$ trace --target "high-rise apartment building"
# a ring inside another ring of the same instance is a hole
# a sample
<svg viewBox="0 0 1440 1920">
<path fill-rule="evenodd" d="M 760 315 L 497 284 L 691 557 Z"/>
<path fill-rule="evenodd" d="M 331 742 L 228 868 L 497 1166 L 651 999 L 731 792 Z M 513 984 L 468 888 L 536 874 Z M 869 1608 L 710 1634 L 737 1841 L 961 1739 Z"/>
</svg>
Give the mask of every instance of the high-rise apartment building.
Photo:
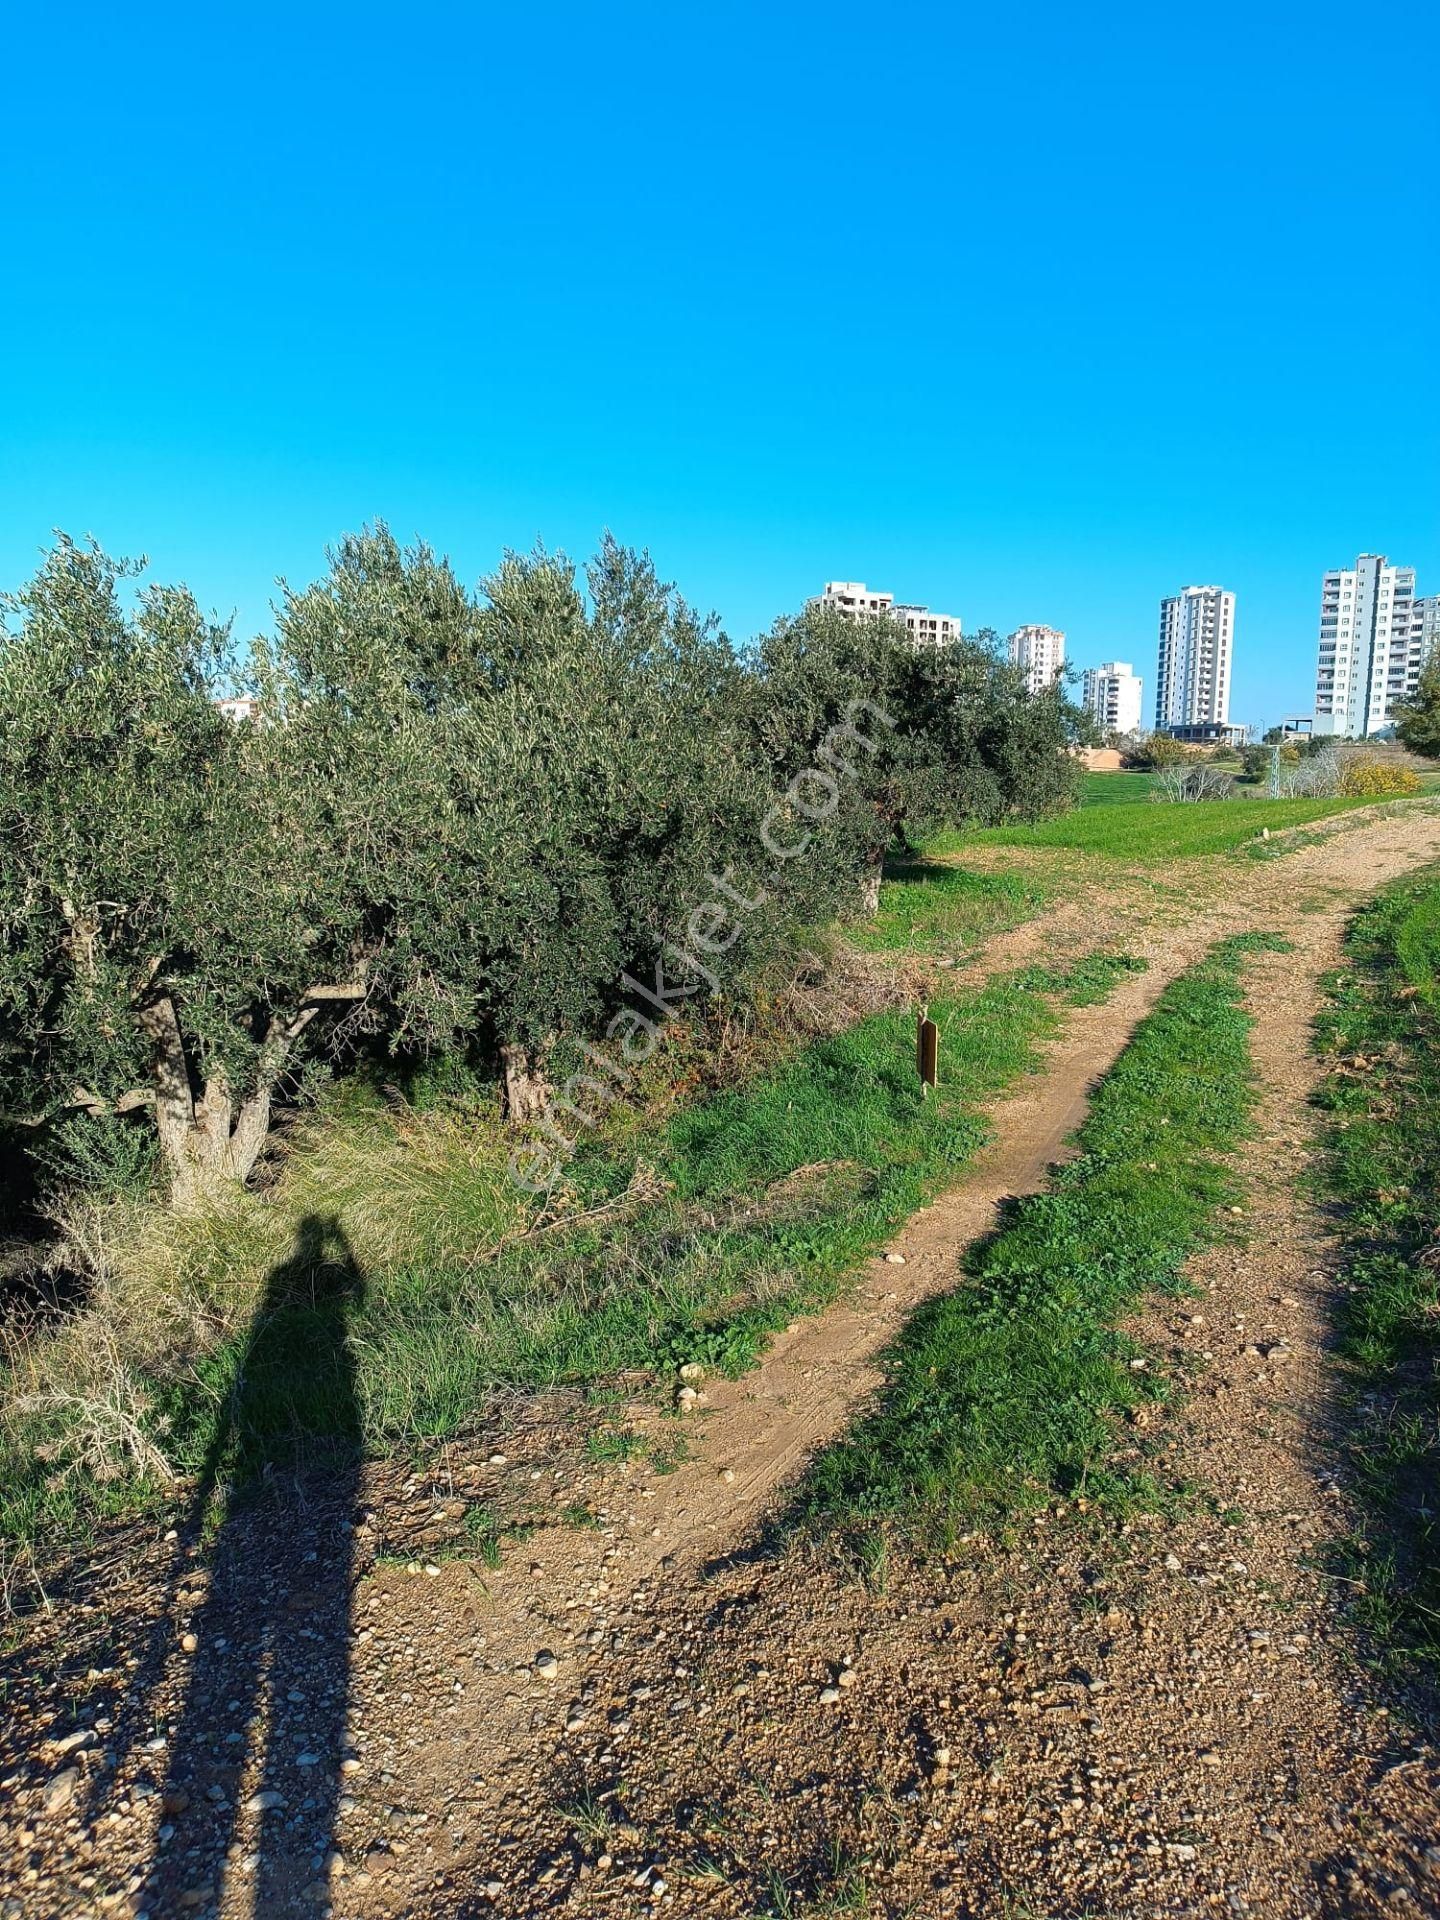
<svg viewBox="0 0 1440 1920">
<path fill-rule="evenodd" d="M 879 617 L 887 617 L 893 612 L 894 598 L 892 593 L 869 590 L 864 582 L 834 581 L 826 583 L 823 594 L 814 597 L 812 604 L 832 608 L 844 618 L 854 621 Z"/>
<path fill-rule="evenodd" d="M 1440 646 L 1440 594 L 1433 594 L 1415 601 L 1415 622 L 1419 630 L 1420 664 L 1422 668 Z"/>
<path fill-rule="evenodd" d="M 1394 707 L 1414 691 L 1426 654 L 1440 636 L 1440 615 L 1435 612 L 1436 601 L 1415 598 L 1415 569 L 1390 565 L 1383 554 L 1360 554 L 1353 568 L 1328 571 L 1324 577 L 1320 615 L 1316 687 L 1315 734 L 1360 738 L 1376 734 L 1392 724 Z"/>
<path fill-rule="evenodd" d="M 1133 671 L 1130 663 L 1110 662 L 1085 671 L 1082 683 L 1082 704 L 1105 732 L 1124 735 L 1137 732 L 1141 726 L 1143 682 Z"/>
<path fill-rule="evenodd" d="M 1217 586 L 1191 586 L 1161 600 L 1155 729 L 1197 739 L 1225 737 L 1229 733 L 1228 713 L 1236 595 Z"/>
<path fill-rule="evenodd" d="M 962 636 L 962 626 L 959 617 L 938 613 L 924 606 L 896 603 L 892 609 L 892 618 L 904 625 L 916 646 L 949 644 Z"/>
<path fill-rule="evenodd" d="M 960 639 L 963 626 L 959 617 L 941 613 L 917 604 L 895 602 L 893 594 L 869 589 L 864 582 L 837 581 L 826 583 L 824 593 L 812 598 L 811 605 L 830 607 L 844 618 L 853 621 L 888 617 L 904 627 L 916 645 L 942 645 Z"/>
<path fill-rule="evenodd" d="M 1065 635 L 1063 631 L 1048 626 L 1031 624 L 1020 627 L 1008 636 L 1007 645 L 1010 661 L 1024 671 L 1028 688 L 1034 694 L 1052 685 L 1059 677 L 1064 663 Z"/>
</svg>

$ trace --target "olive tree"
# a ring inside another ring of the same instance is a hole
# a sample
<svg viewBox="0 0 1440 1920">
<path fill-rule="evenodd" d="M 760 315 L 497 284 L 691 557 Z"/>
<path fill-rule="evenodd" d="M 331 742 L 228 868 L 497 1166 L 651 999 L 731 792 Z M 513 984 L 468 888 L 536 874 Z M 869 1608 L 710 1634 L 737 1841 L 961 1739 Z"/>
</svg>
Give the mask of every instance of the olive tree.
<svg viewBox="0 0 1440 1920">
<path fill-rule="evenodd" d="M 627 977 L 653 964 L 714 871 L 755 840 L 766 797 L 765 770 L 742 713 L 742 670 L 724 638 L 658 578 L 649 559 L 606 538 L 581 587 L 568 560 L 546 552 L 508 556 L 472 599 L 424 547 L 403 553 L 381 527 L 342 543 L 326 577 L 282 605 L 267 680 L 286 719 L 282 754 L 305 790 L 323 788 L 333 768 L 327 838 L 371 849 L 365 910 L 367 1007 L 399 1048 L 476 1047 L 498 1060 L 510 1116 L 531 1119 L 548 1098 L 547 1063 L 560 1039 L 593 1034 L 625 997 Z M 763 917 L 707 971 L 715 983 L 735 977 L 766 937 Z"/>
<path fill-rule="evenodd" d="M 887 848 L 944 826 L 1038 817 L 1070 802 L 1078 786 L 1078 767 L 1069 749 L 1082 720 L 1058 686 L 1032 695 L 1020 671 L 1001 659 L 991 633 L 941 646 L 917 647 L 901 626 L 885 619 L 851 622 L 830 607 L 815 605 L 779 622 L 749 653 L 753 722 L 779 786 L 794 795 L 802 809 L 805 769 L 835 763 L 834 806 L 814 852 L 838 898 L 859 890 L 863 909 L 874 912 Z"/>
<path fill-rule="evenodd" d="M 1395 707 L 1396 736 L 1407 749 L 1423 758 L 1434 760 L 1440 759 L 1440 651 L 1430 653 L 1423 665 L 1416 686 L 1404 703 Z"/>
<path fill-rule="evenodd" d="M 77 1116 L 148 1115 L 178 1198 L 214 1179 L 244 1180 L 265 1140 L 274 1089 L 301 1035 L 324 1007 L 364 995 L 348 966 L 344 876 L 325 873 L 313 884 L 307 796 L 267 783 L 266 728 L 234 725 L 221 715 L 211 692 L 224 664 L 229 629 L 206 619 L 186 589 L 144 586 L 127 606 L 124 584 L 142 571 L 61 537 L 30 585 L 6 601 L 7 627 L 0 645 L 0 931 L 0 1108 L 30 1127 Z"/>
</svg>

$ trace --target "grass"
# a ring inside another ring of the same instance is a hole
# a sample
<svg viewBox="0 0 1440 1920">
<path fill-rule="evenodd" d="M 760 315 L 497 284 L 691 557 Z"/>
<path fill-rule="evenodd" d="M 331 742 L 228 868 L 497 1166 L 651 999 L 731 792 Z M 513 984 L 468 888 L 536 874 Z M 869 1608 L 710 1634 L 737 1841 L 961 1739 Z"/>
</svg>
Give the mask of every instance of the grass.
<svg viewBox="0 0 1440 1920">
<path fill-rule="evenodd" d="M 576 1156 L 573 1210 L 543 1230 L 505 1174 L 510 1143 L 498 1123 L 476 1113 L 418 1115 L 355 1089 L 299 1133 L 279 1184 L 187 1221 L 134 1202 L 90 1207 L 81 1221 L 101 1280 L 86 1311 L 14 1356 L 0 1431 L 0 1539 L 52 1541 L 154 1495 L 169 1470 L 241 1473 L 308 1454 L 403 1449 L 472 1429 L 497 1391 L 590 1387 L 631 1373 L 663 1381 L 687 1360 L 732 1374 L 754 1363 L 774 1330 L 831 1300 L 850 1274 L 921 1202 L 948 1184 L 986 1136 L 982 1106 L 1033 1064 L 1066 999 L 1094 999 L 1132 962 L 1097 956 L 1066 973 L 1010 975 L 930 1004 L 941 1033 L 941 1088 L 923 1101 L 915 1078 L 913 1014 L 888 1011 L 805 1047 L 748 1085 L 682 1106 L 628 1152 L 602 1139 Z"/>
<path fill-rule="evenodd" d="M 1151 772 L 1086 773 L 1081 785 L 1080 805 L 1086 807 L 1101 805 L 1132 804 L 1146 801 L 1154 786 L 1155 777 Z"/>
<path fill-rule="evenodd" d="M 1427 1694 L 1432 1713 L 1440 1700 L 1440 1252 L 1440 875 L 1393 886 L 1356 914 L 1347 940 L 1349 967 L 1327 982 L 1327 1004 L 1317 1025 L 1317 1047 L 1327 1069 L 1320 1102 L 1329 1116 L 1325 1184 L 1341 1212 L 1347 1245 L 1338 1338 L 1348 1386 L 1341 1409 L 1343 1441 L 1364 1512 L 1364 1526 L 1343 1557 L 1342 1574 L 1380 1662 Z"/>
<path fill-rule="evenodd" d="M 1234 1198 L 1234 1178 L 1225 1158 L 1245 1136 L 1253 1088 L 1240 974 L 1247 951 L 1277 943 L 1273 936 L 1249 935 L 1226 941 L 1167 990 L 1102 1084 L 1078 1136 L 1079 1158 L 1059 1170 L 1047 1192 L 1019 1200 L 998 1232 L 971 1257 L 964 1284 L 918 1311 L 887 1358 L 888 1383 L 875 1410 L 815 1462 L 799 1502 L 809 1520 L 849 1532 L 863 1562 L 883 1557 L 886 1528 L 942 1539 L 1060 1495 L 1111 1505 L 1133 1499 L 1137 1489 L 1109 1465 L 1115 1414 L 1163 1389 L 1159 1375 L 1130 1363 L 1143 1355 L 1119 1325 L 1151 1290 L 1179 1291 L 1185 1258 L 1219 1233 L 1220 1207 Z"/>
<path fill-rule="evenodd" d="M 1281 833 L 1376 802 L 1362 798 L 1329 798 L 1278 800 L 1255 798 L 1221 800 L 1188 805 L 1127 801 L 1098 805 L 1088 802 L 1071 813 L 1030 826 L 1008 826 L 938 836 L 926 849 L 936 856 L 981 847 L 1034 847 L 1071 849 L 1137 863 L 1232 853 L 1255 842 L 1263 829 Z M 1092 776 L 1113 780 L 1126 776 Z"/>
<path fill-rule="evenodd" d="M 926 862 L 923 858 L 893 862 L 881 890 L 879 912 L 870 925 L 848 930 L 852 943 L 869 952 L 954 953 L 1036 915 L 1047 903 L 1053 892 L 1031 876 L 1008 872 L 984 873 Z"/>
</svg>

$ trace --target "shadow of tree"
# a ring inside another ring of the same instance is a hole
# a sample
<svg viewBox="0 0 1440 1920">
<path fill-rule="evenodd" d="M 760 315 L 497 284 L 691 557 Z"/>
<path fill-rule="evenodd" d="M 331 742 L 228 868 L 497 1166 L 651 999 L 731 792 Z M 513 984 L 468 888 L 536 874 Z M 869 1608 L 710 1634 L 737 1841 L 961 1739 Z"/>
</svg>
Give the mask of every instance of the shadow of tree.
<svg viewBox="0 0 1440 1920">
<path fill-rule="evenodd" d="M 312 1215 L 301 1222 L 292 1254 L 271 1271 L 207 1452 L 181 1537 L 196 1550 L 188 1580 L 208 1579 L 180 1643 L 188 1658 L 179 1705 L 151 1709 L 165 1749 L 162 1823 L 142 1902 L 154 1920 L 248 1903 L 257 1916 L 330 1912 L 329 1874 L 346 1758 L 353 1527 L 361 1457 L 361 1423 L 348 1327 L 364 1293 L 364 1278 L 337 1220 Z M 325 1435 L 335 1454 L 313 1488 L 303 1473 L 284 1478 L 267 1469 L 259 1496 L 249 1492 L 256 1468 L 303 1434 Z"/>
</svg>

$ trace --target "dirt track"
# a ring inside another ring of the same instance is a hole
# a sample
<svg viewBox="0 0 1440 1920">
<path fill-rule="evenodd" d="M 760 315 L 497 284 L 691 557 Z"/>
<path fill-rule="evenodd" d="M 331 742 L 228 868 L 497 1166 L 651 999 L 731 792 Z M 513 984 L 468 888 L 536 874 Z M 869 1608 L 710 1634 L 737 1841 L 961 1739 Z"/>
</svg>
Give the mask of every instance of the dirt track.
<svg viewBox="0 0 1440 1920">
<path fill-rule="evenodd" d="M 1440 819 L 1427 811 L 1378 818 L 1272 863 L 1234 862 L 1185 926 L 1128 923 L 1124 943 L 1151 961 L 1103 1006 L 1074 1012 L 1039 1073 L 993 1109 L 994 1140 L 955 1190 L 919 1215 L 845 1303 L 783 1336 L 756 1375 L 708 1394 L 692 1458 L 671 1475 L 617 1474 L 598 1529 L 548 1528 L 508 1554 L 496 1574 L 448 1564 L 428 1579 L 370 1563 L 369 1534 L 344 1534 L 333 1500 L 259 1512 L 208 1581 L 198 1565 L 178 1584 L 195 1605 L 158 1612 L 148 1563 L 114 1623 L 118 1648 L 157 1650 L 149 1740 L 131 1723 L 114 1773 L 96 1763 L 113 1730 L 66 1756 L 41 1746 L 12 1774 L 15 1912 L 406 1914 L 767 1911 L 788 1884 L 864 1914 L 1440 1911 L 1433 1763 L 1398 1737 L 1345 1660 L 1328 1591 L 1312 1567 L 1344 1517 L 1327 1475 L 1326 1229 L 1296 1194 L 1310 1126 L 1307 1033 L 1317 973 L 1335 961 L 1345 913 L 1357 896 L 1440 854 Z M 1197 1262 L 1204 1325 L 1170 1311 L 1142 1329 L 1177 1366 L 1199 1362 L 1198 1381 L 1163 1443 L 1240 1523 L 1200 1517 L 1095 1543 L 1060 1521 L 1006 1550 L 977 1541 L 942 1567 L 898 1567 L 878 1598 L 814 1561 L 750 1559 L 743 1551 L 810 1450 L 839 1429 L 876 1378 L 875 1356 L 919 1298 L 954 1281 L 958 1258 L 1004 1197 L 1040 1185 L 1101 1073 L 1165 984 L 1224 931 L 1283 926 L 1296 951 L 1256 961 L 1251 978 L 1263 1102 L 1246 1241 Z M 1088 899 L 991 943 L 987 968 L 1096 942 L 1104 903 Z M 44 1782 L 75 1766 L 73 1805 L 43 1815 Z M 823 1705 L 820 1692 L 849 1659 L 857 1681 Z M 53 1731 L 87 1727 L 82 1688 Z M 470 1461 L 460 1476 L 472 1487 L 502 1469 Z M 248 1811 L 249 1796 L 268 1788 L 284 1806 Z M 1285 1343 L 1283 1364 L 1246 1351 Z M 263 1711 L 249 1673 L 267 1669 Z M 267 1713 L 269 1756 L 255 1759 Z"/>
</svg>

